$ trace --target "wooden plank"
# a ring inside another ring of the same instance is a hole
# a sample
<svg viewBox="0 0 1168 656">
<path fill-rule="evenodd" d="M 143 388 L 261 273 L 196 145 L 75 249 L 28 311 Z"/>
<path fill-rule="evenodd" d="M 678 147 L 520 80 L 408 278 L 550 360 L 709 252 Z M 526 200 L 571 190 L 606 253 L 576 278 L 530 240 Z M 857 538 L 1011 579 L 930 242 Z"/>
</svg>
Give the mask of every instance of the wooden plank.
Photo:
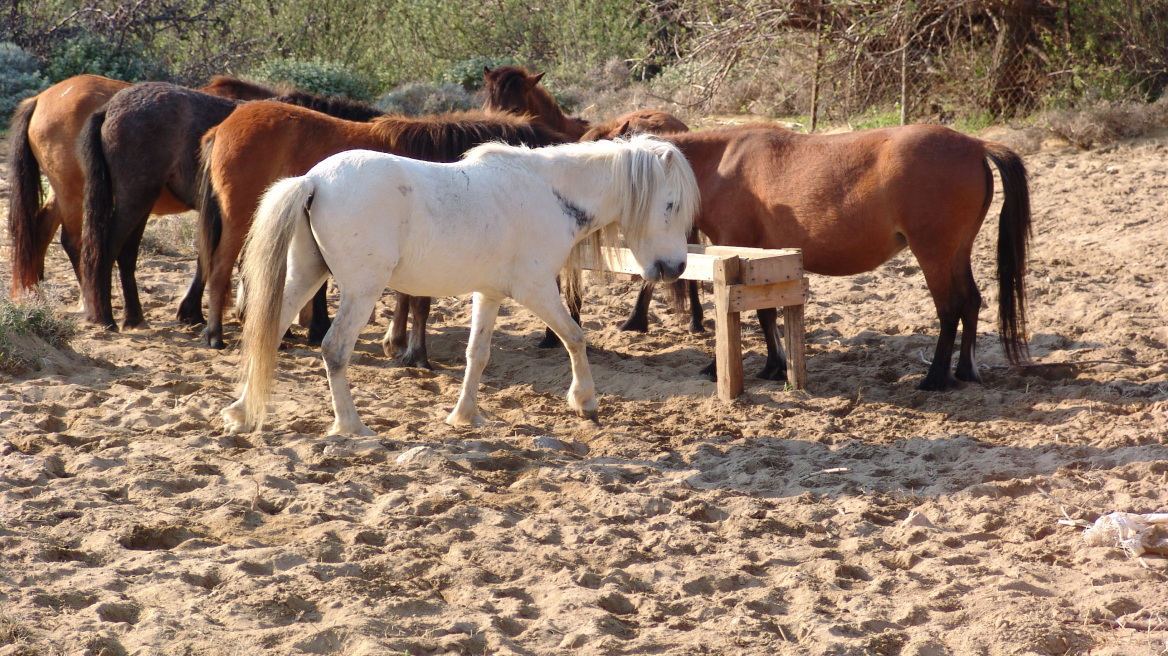
<svg viewBox="0 0 1168 656">
<path fill-rule="evenodd" d="M 778 282 L 803 279 L 804 275 L 802 255 L 801 250 L 788 253 L 763 257 L 743 259 L 742 284 L 750 286 L 767 285 Z"/>
<path fill-rule="evenodd" d="M 719 258 L 715 263 L 714 278 L 715 317 L 716 329 L 715 350 L 718 397 L 724 401 L 731 401 L 744 391 L 744 377 L 741 344 L 741 313 L 729 310 L 729 287 L 738 281 L 741 268 L 741 260 L 735 256 L 725 258 Z"/>
<path fill-rule="evenodd" d="M 775 308 L 805 304 L 809 288 L 806 278 L 757 286 L 735 285 L 729 286 L 726 291 L 728 311 L 741 312 L 766 308 Z"/>
<path fill-rule="evenodd" d="M 691 245 L 682 279 L 709 282 L 713 280 L 714 263 L 718 258 L 736 256 L 732 251 L 745 251 L 750 253 L 750 259 L 742 259 L 742 285 L 762 285 L 801 278 L 803 274 L 801 251 L 789 250 L 785 252 L 762 249 L 748 249 L 724 247 L 704 247 Z M 630 275 L 641 275 L 642 269 L 628 248 L 610 248 L 605 251 L 606 263 L 594 262 L 591 253 L 585 253 L 583 269 L 600 270 L 605 268 L 614 273 Z M 703 248 L 708 252 L 694 252 L 698 248 Z"/>
<path fill-rule="evenodd" d="M 787 356 L 787 380 L 795 389 L 806 389 L 808 380 L 806 371 L 804 311 L 804 305 L 791 305 L 783 308 L 785 325 L 785 348 Z"/>
</svg>

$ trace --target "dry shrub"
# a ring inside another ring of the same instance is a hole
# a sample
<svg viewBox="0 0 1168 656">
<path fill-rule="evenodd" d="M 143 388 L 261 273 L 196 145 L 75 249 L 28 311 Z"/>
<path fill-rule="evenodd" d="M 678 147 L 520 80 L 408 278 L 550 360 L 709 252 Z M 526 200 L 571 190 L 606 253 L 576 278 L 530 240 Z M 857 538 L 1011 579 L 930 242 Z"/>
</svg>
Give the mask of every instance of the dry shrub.
<svg viewBox="0 0 1168 656">
<path fill-rule="evenodd" d="M 1120 140 L 1138 137 L 1160 128 L 1168 127 L 1168 98 L 1162 98 L 1154 103 L 1131 103 L 1109 104 L 1086 110 L 1054 112 L 1043 117 L 1039 122 L 1049 131 L 1082 149 L 1088 149 Z"/>
</svg>

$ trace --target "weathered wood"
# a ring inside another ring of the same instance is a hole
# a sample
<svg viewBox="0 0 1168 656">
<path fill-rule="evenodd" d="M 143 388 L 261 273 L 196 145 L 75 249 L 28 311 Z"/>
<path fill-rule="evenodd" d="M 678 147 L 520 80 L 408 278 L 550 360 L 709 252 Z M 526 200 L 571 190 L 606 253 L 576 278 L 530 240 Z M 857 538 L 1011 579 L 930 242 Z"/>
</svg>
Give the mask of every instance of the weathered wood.
<svg viewBox="0 0 1168 656">
<path fill-rule="evenodd" d="M 729 304 L 730 299 L 729 288 L 740 281 L 741 267 L 741 260 L 736 256 L 718 259 L 714 264 L 714 286 L 716 337 L 715 342 L 715 353 L 718 397 L 725 401 L 731 401 L 744 391 L 744 378 L 741 345 L 741 316 L 739 312 L 731 310 Z"/>
<path fill-rule="evenodd" d="M 688 245 L 687 268 L 681 278 L 714 283 L 716 338 L 715 346 L 718 397 L 729 402 L 744 391 L 744 379 L 741 340 L 741 312 L 769 308 L 783 308 L 785 321 L 784 340 L 788 366 L 787 379 L 796 389 L 805 389 L 807 382 L 805 362 L 804 305 L 808 296 L 808 283 L 803 270 L 802 252 L 797 249 L 763 249 L 698 245 Z M 583 257 L 583 268 L 596 270 L 605 269 L 614 273 L 638 275 L 642 270 L 628 248 L 610 248 L 605 250 L 603 262 L 594 262 L 590 252 Z"/>
<path fill-rule="evenodd" d="M 796 389 L 806 389 L 808 380 L 807 376 L 805 356 L 805 349 L 804 304 L 792 304 L 783 308 L 785 328 L 784 337 L 787 360 L 787 380 Z"/>
<path fill-rule="evenodd" d="M 808 291 L 808 284 L 806 279 L 797 279 L 767 285 L 751 286 L 744 284 L 731 285 L 727 290 L 727 299 L 729 311 L 742 312 L 763 309 L 805 304 Z"/>
</svg>

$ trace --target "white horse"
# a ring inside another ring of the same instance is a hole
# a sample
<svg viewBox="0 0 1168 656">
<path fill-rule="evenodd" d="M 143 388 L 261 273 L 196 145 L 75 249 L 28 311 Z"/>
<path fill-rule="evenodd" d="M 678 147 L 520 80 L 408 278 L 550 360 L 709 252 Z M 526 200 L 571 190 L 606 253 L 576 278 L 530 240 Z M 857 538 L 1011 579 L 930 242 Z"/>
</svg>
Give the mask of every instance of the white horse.
<svg viewBox="0 0 1168 656">
<path fill-rule="evenodd" d="M 700 199 L 691 166 L 676 147 L 653 137 L 639 136 L 626 141 L 579 143 L 536 149 L 489 144 L 470 150 L 460 163 L 436 164 L 362 150 L 344 152 L 325 159 L 302 177 L 280 180 L 264 194 L 245 248 L 241 279 L 247 290 L 241 369 L 243 395 L 222 412 L 228 432 L 254 430 L 261 422 L 273 384 L 276 354 L 281 338 L 301 308 L 331 273 L 341 294 L 337 314 L 321 345 L 336 419 L 328 434 L 374 434 L 357 416 L 346 371 L 356 340 L 386 287 L 412 295 L 437 297 L 474 293 L 466 370 L 459 400 L 446 421 L 453 425 L 480 423 L 476 392 L 489 355 L 491 333 L 503 298 L 511 298 L 528 308 L 560 337 L 569 352 L 573 379 L 568 392 L 568 405 L 582 416 L 596 420 L 598 407 L 581 328 L 569 316 L 561 302 L 554 278 L 565 266 L 574 279 L 584 247 L 591 247 L 599 261 L 600 245 L 614 243 L 622 233 L 646 280 L 670 282 L 682 275 L 686 261 L 686 238 Z"/>
</svg>

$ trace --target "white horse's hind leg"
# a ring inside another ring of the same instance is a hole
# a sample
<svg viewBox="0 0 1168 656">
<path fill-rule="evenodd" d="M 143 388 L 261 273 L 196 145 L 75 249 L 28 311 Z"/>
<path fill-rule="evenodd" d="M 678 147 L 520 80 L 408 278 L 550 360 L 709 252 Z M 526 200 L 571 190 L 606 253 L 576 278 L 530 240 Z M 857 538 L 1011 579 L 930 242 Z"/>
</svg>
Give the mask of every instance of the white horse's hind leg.
<svg viewBox="0 0 1168 656">
<path fill-rule="evenodd" d="M 310 238 L 305 242 L 302 235 L 297 235 L 302 239 L 294 240 L 288 256 L 288 266 L 284 286 L 284 295 L 276 334 L 282 339 L 300 310 L 327 279 L 328 271 L 320 257 L 315 245 Z M 227 433 L 247 432 L 256 429 L 257 418 L 247 416 L 245 405 L 249 391 L 245 383 L 239 399 L 221 411 Z"/>
<path fill-rule="evenodd" d="M 469 425 L 483 423 L 477 408 L 477 395 L 482 373 L 489 359 L 491 337 L 500 307 L 501 299 L 487 297 L 479 293 L 474 293 L 473 300 L 471 332 L 466 352 L 467 363 L 462 386 L 457 404 L 446 420 L 447 425 Z"/>
<path fill-rule="evenodd" d="M 380 285 L 375 287 L 366 285 L 364 289 L 354 290 L 342 289 L 338 312 L 322 343 L 322 350 L 332 397 L 335 420 L 328 435 L 356 435 L 371 436 L 376 434 L 361 421 L 353 401 L 347 371 L 350 359 L 362 328 L 368 324 L 371 313 L 384 287 Z"/>
<path fill-rule="evenodd" d="M 571 317 L 560 301 L 553 284 L 535 291 L 531 297 L 522 297 L 519 293 L 513 298 L 525 306 L 550 327 L 561 340 L 569 353 L 571 363 L 573 380 L 568 392 L 567 398 L 569 406 L 581 416 L 594 421 L 598 421 L 598 403 L 596 398 L 595 387 L 587 358 L 584 331 Z"/>
</svg>

